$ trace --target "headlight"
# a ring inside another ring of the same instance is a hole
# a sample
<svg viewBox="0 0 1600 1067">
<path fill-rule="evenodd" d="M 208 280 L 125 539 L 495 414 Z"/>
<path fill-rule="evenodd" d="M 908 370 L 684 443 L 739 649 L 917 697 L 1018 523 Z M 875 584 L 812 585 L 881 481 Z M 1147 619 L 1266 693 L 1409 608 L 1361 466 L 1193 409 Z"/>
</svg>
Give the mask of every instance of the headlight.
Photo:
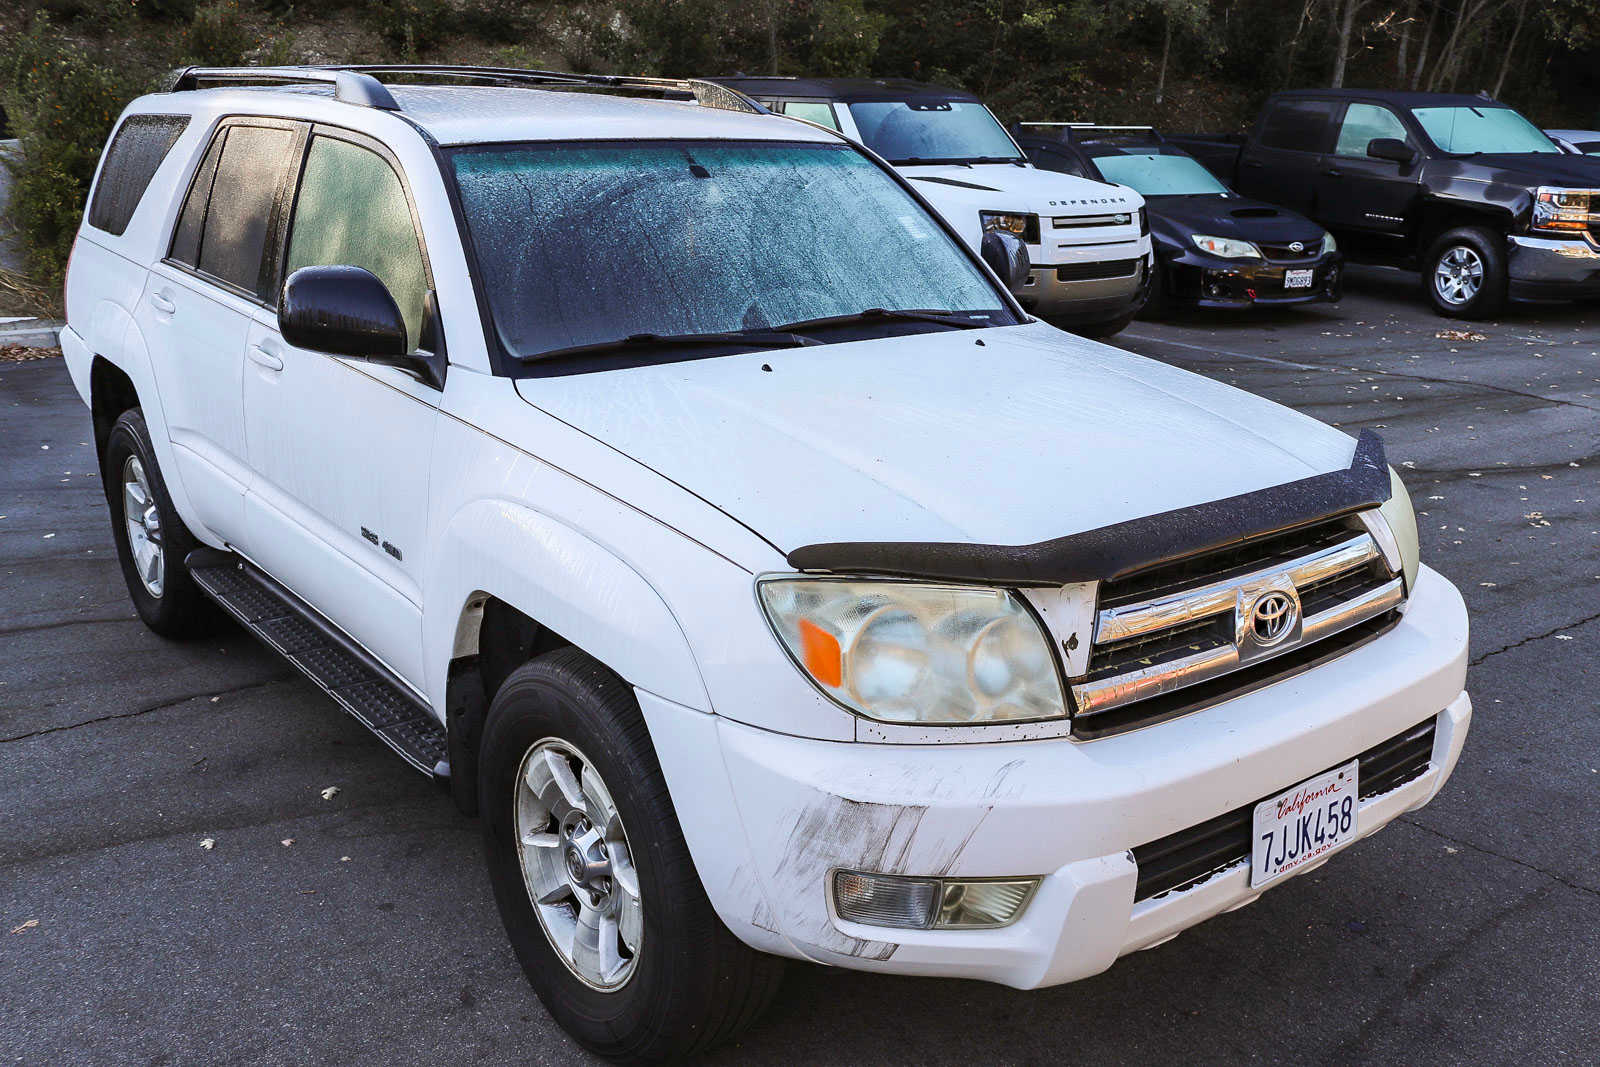
<svg viewBox="0 0 1600 1067">
<path fill-rule="evenodd" d="M 1590 190 L 1581 190 L 1541 187 L 1536 192 L 1531 228 L 1537 231 L 1561 233 L 1582 233 L 1588 229 L 1592 221 L 1600 221 L 1600 217 L 1591 213 L 1591 206 L 1600 195 Z"/>
<path fill-rule="evenodd" d="M 1067 708 L 1051 647 L 1037 620 L 1015 594 L 1002 590 L 875 580 L 774 578 L 759 582 L 759 599 L 780 640 L 811 680 L 828 696 L 863 716 L 892 723 L 974 724 L 1063 718 Z"/>
<path fill-rule="evenodd" d="M 1263 258 L 1259 248 L 1251 242 L 1221 237 L 1204 235 L 1192 235 L 1192 240 L 1197 247 L 1206 252 L 1224 258 Z"/>
<path fill-rule="evenodd" d="M 1327 254 L 1337 251 L 1337 244 L 1333 235 L 1329 232 L 1325 231 L 1321 247 L 1322 254 Z"/>
<path fill-rule="evenodd" d="M 1036 214 L 980 212 L 980 216 L 983 232 L 998 231 L 1010 232 L 1023 239 L 1026 244 L 1039 244 L 1039 220 Z"/>
<path fill-rule="evenodd" d="M 1409 493 L 1397 472 L 1391 466 L 1391 497 L 1380 507 L 1380 513 L 1392 532 L 1400 552 L 1407 592 L 1414 590 L 1419 566 L 1419 540 L 1415 514 Z"/>
</svg>

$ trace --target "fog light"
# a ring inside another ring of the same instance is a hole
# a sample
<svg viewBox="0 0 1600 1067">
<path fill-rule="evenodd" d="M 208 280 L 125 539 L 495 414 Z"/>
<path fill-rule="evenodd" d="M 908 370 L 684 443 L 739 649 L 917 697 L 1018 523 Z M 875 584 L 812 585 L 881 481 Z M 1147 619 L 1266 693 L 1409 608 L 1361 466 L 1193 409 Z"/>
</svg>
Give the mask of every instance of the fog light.
<svg viewBox="0 0 1600 1067">
<path fill-rule="evenodd" d="M 1039 883 L 1040 879 L 966 880 L 920 878 L 842 871 L 834 873 L 834 904 L 840 918 L 873 926 L 919 929 L 974 929 L 1006 926 L 1021 915 Z"/>
</svg>

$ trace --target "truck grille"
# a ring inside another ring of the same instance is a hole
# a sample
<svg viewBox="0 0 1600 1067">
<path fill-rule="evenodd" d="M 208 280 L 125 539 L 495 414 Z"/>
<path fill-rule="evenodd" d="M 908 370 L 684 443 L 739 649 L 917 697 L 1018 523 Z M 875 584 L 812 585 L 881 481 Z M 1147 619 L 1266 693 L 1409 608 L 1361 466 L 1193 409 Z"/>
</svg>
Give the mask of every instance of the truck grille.
<svg viewBox="0 0 1600 1067">
<path fill-rule="evenodd" d="M 1252 850 L 1251 834 L 1254 806 L 1260 800 L 1131 850 L 1138 868 L 1136 902 L 1171 891 L 1190 887 L 1223 870 L 1248 861 Z M 1431 765 L 1436 721 L 1432 718 L 1377 745 L 1359 755 L 1359 798 L 1364 801 L 1384 794 L 1424 774 Z"/>
<path fill-rule="evenodd" d="M 1074 705 L 1073 735 L 1086 740 L 1134 729 L 1212 705 L 1324 662 L 1376 637 L 1395 622 L 1405 594 L 1403 578 L 1389 568 L 1375 539 L 1358 520 L 1336 519 L 1162 565 L 1101 585 L 1093 641 L 1086 673 L 1070 681 Z"/>
</svg>

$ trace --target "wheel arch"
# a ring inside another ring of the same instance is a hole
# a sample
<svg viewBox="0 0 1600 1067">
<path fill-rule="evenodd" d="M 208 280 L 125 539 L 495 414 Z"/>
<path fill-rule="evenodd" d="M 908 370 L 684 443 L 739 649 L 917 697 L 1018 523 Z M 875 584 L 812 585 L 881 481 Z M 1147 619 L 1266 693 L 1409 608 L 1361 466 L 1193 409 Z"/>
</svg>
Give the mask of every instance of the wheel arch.
<svg viewBox="0 0 1600 1067">
<path fill-rule="evenodd" d="M 1435 197 L 1424 201 L 1418 232 L 1417 254 L 1419 258 L 1425 257 L 1436 240 L 1449 230 L 1464 226 L 1475 226 L 1490 229 L 1502 235 L 1508 234 L 1515 228 L 1515 216 L 1508 206 Z"/>
</svg>

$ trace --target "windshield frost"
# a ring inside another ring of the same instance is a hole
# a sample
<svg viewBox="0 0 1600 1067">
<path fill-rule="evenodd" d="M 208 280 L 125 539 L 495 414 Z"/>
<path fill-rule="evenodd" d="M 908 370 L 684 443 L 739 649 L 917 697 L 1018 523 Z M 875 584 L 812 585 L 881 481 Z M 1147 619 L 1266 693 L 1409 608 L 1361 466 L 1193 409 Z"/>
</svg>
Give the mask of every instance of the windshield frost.
<svg viewBox="0 0 1600 1067">
<path fill-rule="evenodd" d="M 1443 151 L 1451 153 L 1503 153 L 1510 154 L 1531 153 L 1552 154 L 1561 151 L 1548 137 L 1516 111 L 1507 108 L 1462 106 L 1458 107 L 1415 108 L 1412 112 L 1434 143 Z"/>
<path fill-rule="evenodd" d="M 1186 156 L 1158 154 L 1123 154 L 1094 157 L 1094 162 L 1107 181 L 1128 186 L 1145 196 L 1209 194 L 1227 193 L 1227 189 L 1199 162 Z"/>
<path fill-rule="evenodd" d="M 875 308 L 1005 312 L 994 287 L 916 202 L 866 157 L 844 145 L 712 142 L 632 142 L 494 146 L 458 150 L 452 157 L 463 206 L 497 328 L 510 351 L 522 356 L 649 333 L 666 335 L 746 330 Z"/>
<path fill-rule="evenodd" d="M 983 105 L 975 102 L 918 103 L 890 102 L 860 102 L 848 105 L 864 144 L 889 161 L 896 163 L 915 160 L 957 162 L 979 159 L 1008 161 L 1021 158 L 1011 140 L 999 123 Z"/>
</svg>

